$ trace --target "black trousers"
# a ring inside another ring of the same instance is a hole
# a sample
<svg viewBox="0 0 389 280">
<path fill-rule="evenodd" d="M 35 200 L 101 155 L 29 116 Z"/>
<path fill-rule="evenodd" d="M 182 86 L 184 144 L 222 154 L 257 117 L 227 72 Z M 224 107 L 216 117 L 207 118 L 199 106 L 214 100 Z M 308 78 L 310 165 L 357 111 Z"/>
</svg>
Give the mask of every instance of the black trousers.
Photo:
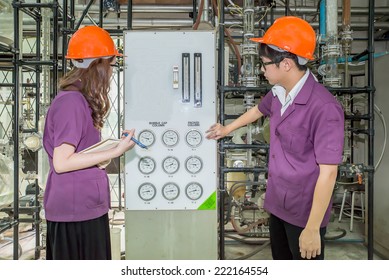
<svg viewBox="0 0 389 280">
<path fill-rule="evenodd" d="M 269 222 L 271 248 L 273 260 L 302 260 L 299 247 L 299 238 L 303 228 L 292 225 L 271 214 Z M 326 227 L 320 229 L 321 243 L 321 254 L 310 260 L 324 260 L 324 236 L 326 232 Z"/>
<path fill-rule="evenodd" d="M 57 222 L 47 221 L 46 260 L 111 260 L 111 249 L 108 213 L 98 218 L 86 221 L 76 222 Z"/>
</svg>

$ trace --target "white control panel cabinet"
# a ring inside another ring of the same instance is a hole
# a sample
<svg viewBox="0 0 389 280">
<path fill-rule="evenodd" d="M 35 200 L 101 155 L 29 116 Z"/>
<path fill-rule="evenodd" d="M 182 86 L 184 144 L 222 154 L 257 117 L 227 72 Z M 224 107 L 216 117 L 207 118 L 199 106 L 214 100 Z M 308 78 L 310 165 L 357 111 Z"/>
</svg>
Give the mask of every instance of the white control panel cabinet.
<svg viewBox="0 0 389 280">
<path fill-rule="evenodd" d="M 128 129 L 135 128 L 135 137 L 148 148 L 144 149 L 137 145 L 125 155 L 125 221 L 126 259 L 142 260 L 147 259 L 218 259 L 217 210 L 217 141 L 205 139 L 205 131 L 216 122 L 216 62 L 215 32 L 208 31 L 124 31 L 124 37 L 124 94 L 124 127 Z"/>
<path fill-rule="evenodd" d="M 124 79 L 125 91 L 124 124 L 127 129 L 136 128 L 135 137 L 148 148 L 143 150 L 139 145 L 126 154 L 125 175 L 125 204 L 127 210 L 195 210 L 216 209 L 216 141 L 205 139 L 205 132 L 216 120 L 215 42 L 215 32 L 191 31 L 187 32 L 165 31 L 130 31 L 125 34 L 125 73 Z"/>
</svg>

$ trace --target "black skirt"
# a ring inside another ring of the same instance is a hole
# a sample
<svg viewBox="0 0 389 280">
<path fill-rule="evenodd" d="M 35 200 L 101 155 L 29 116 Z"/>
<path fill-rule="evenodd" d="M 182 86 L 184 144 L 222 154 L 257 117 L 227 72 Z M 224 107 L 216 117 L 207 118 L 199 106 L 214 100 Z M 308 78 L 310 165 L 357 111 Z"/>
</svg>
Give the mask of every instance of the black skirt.
<svg viewBox="0 0 389 280">
<path fill-rule="evenodd" d="M 108 213 L 98 218 L 91 220 L 79 222 L 55 222 L 47 221 L 46 258 L 48 260 L 111 260 L 111 249 Z"/>
</svg>

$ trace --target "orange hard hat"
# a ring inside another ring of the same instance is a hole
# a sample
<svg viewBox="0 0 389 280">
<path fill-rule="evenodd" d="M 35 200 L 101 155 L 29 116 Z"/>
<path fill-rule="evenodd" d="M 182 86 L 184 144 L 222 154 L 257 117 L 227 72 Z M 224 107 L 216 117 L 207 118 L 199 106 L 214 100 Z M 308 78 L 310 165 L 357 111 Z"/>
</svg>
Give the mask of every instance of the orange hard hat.
<svg viewBox="0 0 389 280">
<path fill-rule="evenodd" d="M 88 26 L 81 28 L 74 33 L 69 42 L 68 47 L 66 58 L 69 59 L 79 59 L 94 58 L 112 56 L 123 56 L 118 51 L 113 41 L 108 32 L 101 28 L 97 26 Z"/>
<path fill-rule="evenodd" d="M 275 20 L 272 26 L 271 25 L 262 38 L 251 38 L 252 41 L 275 46 L 285 51 L 287 51 L 296 55 L 310 60 L 314 59 L 314 52 L 316 44 L 316 36 L 315 32 L 308 22 L 300 18 L 292 16 L 285 16 Z"/>
</svg>

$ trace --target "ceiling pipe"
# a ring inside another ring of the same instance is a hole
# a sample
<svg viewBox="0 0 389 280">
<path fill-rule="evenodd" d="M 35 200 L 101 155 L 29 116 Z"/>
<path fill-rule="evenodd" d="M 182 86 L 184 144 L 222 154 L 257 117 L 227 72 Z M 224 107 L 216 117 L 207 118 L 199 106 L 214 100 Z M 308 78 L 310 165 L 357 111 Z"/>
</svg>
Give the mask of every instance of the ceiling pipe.
<svg viewBox="0 0 389 280">
<path fill-rule="evenodd" d="M 172 27 L 187 28 L 191 29 L 193 25 L 193 19 L 133 19 L 133 28 L 167 28 Z M 127 23 L 126 19 L 116 19 L 104 18 L 104 27 L 115 27 L 119 26 L 125 28 Z M 368 30 L 369 26 L 367 22 L 359 22 L 352 22 L 351 25 L 353 28 L 353 30 Z M 35 27 L 35 20 L 27 18 L 23 20 L 25 30 L 33 30 Z M 233 20 L 226 20 L 225 23 L 226 27 L 233 26 L 233 29 L 239 30 L 238 29 L 237 25 L 241 24 L 241 21 Z M 389 30 L 389 22 L 375 22 L 375 28 L 380 29 Z M 89 18 L 85 18 L 82 24 L 88 25 L 93 23 Z M 315 22 L 310 25 L 317 30 L 319 26 L 319 22 Z M 342 24 L 340 21 L 337 26 L 341 28 Z M 258 22 L 254 27 L 259 28 Z"/>
<path fill-rule="evenodd" d="M 133 5 L 133 13 L 189 13 L 193 11 L 193 7 L 190 5 L 140 5 Z M 291 11 L 299 15 L 318 12 L 316 7 L 308 7 L 298 6 L 296 7 L 291 7 Z M 368 15 L 369 11 L 368 7 L 351 7 L 351 15 Z M 389 7 L 374 7 L 374 15 L 385 15 L 389 14 Z M 280 7 L 271 8 L 276 15 L 285 15 L 285 9 Z M 92 5 L 89 10 L 90 13 L 98 13 L 99 9 L 98 5 Z M 86 7 L 86 5 L 79 5 L 81 4 L 75 6 L 77 12 L 82 12 Z M 123 4 L 120 9 L 120 13 L 127 13 L 127 7 Z M 231 10 L 237 10 L 234 8 L 226 7 L 224 12 L 228 12 Z M 337 8 L 338 14 L 341 15 L 343 11 L 343 8 Z"/>
</svg>

